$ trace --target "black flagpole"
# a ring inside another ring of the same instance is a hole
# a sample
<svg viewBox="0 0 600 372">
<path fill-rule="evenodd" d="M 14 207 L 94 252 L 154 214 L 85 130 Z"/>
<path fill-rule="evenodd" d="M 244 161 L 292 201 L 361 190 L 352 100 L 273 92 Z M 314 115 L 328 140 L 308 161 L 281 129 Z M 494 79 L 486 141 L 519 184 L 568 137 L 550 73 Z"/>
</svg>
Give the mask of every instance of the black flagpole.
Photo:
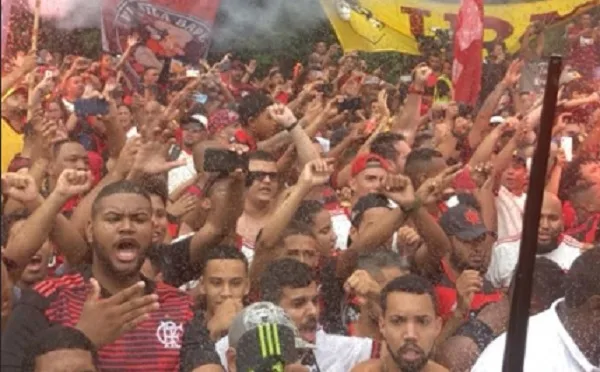
<svg viewBox="0 0 600 372">
<path fill-rule="evenodd" d="M 562 61 L 561 56 L 551 56 L 549 65 L 536 149 L 533 157 L 525 209 L 518 264 L 516 269 L 514 291 L 511 303 L 511 308 L 503 362 L 503 372 L 522 372 L 525 354 L 532 284 L 532 278 L 537 248 L 537 238 L 540 214 L 545 186 L 546 173 L 556 107 Z"/>
</svg>

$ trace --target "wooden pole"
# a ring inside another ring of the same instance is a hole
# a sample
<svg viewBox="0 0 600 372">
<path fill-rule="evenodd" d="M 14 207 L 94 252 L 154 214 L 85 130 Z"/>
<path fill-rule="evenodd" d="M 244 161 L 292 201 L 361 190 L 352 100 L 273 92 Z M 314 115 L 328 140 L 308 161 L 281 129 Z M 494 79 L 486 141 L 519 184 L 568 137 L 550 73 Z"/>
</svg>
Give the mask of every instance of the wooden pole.
<svg viewBox="0 0 600 372">
<path fill-rule="evenodd" d="M 537 239 L 540 215 L 545 185 L 547 166 L 559 87 L 559 79 L 561 72 L 562 60 L 561 56 L 552 56 L 549 64 L 538 137 L 536 149 L 533 157 L 528 190 L 523 221 L 523 226 L 518 263 L 515 274 L 514 292 L 513 294 L 503 362 L 503 372 L 522 372 L 524 361 L 532 286 L 532 280 L 537 248 Z"/>
<path fill-rule="evenodd" d="M 31 40 L 31 51 L 37 54 L 38 48 L 39 26 L 40 22 L 41 4 L 41 0 L 36 0 L 35 4 L 34 13 L 34 17 L 32 33 Z M 35 86 L 35 79 L 30 75 L 28 83 L 28 106 L 27 121 L 31 120 L 32 114 L 33 93 Z"/>
</svg>

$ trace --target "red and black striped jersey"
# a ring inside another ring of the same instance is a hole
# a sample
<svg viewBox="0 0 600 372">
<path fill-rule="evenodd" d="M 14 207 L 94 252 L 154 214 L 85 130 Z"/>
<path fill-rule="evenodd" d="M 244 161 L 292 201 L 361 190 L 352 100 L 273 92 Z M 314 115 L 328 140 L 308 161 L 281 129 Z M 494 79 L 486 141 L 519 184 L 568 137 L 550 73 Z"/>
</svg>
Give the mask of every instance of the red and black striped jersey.
<svg viewBox="0 0 600 372">
<path fill-rule="evenodd" d="M 168 285 L 152 282 L 143 278 L 146 283 L 146 292 L 158 294 L 160 308 L 151 314 L 149 319 L 141 323 L 133 330 L 124 334 L 114 342 L 98 349 L 99 365 L 102 371 L 189 371 L 204 364 L 221 364 L 210 337 L 201 313 L 194 314 L 191 299 L 184 293 Z M 88 282 L 91 275 L 91 267 L 82 272 L 77 272 L 41 282 L 35 286 L 35 292 L 23 297 L 28 308 L 23 308 L 29 317 L 43 316 L 48 325 L 57 324 L 75 327 L 78 321 L 90 289 Z M 31 328 L 26 317 L 18 316 L 10 319 L 14 322 L 12 331 L 16 338 L 23 333 L 33 335 L 43 329 L 28 329 L 29 332 L 20 332 L 18 328 Z M 2 370 L 5 371 L 5 348 L 2 344 Z M 102 296 L 107 297 L 111 295 L 103 290 Z M 37 314 L 31 311 L 35 309 Z"/>
</svg>

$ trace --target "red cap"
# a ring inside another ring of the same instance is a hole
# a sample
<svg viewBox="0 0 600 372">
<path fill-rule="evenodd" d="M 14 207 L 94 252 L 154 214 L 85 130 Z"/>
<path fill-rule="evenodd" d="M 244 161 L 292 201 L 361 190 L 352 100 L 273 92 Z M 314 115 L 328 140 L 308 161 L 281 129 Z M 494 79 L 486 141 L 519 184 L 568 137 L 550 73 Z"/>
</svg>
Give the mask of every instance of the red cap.
<svg viewBox="0 0 600 372">
<path fill-rule="evenodd" d="M 378 155 L 370 153 L 366 153 L 357 156 L 352 163 L 351 172 L 351 176 L 354 177 L 366 169 L 371 168 L 373 163 L 377 163 L 376 166 L 385 169 L 386 171 L 390 171 L 390 166 L 387 160 Z"/>
</svg>

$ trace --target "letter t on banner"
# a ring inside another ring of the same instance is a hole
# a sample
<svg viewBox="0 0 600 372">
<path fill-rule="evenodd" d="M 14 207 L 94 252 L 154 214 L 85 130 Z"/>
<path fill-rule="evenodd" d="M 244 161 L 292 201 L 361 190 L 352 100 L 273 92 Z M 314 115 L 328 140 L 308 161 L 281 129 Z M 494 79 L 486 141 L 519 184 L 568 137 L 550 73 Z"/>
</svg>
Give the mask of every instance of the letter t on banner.
<svg viewBox="0 0 600 372">
<path fill-rule="evenodd" d="M 454 59 L 452 76 L 454 95 L 454 100 L 458 102 L 472 105 L 476 104 L 481 87 L 482 61 L 483 38 L 484 26 L 484 11 L 483 0 L 461 0 L 461 4 L 458 16 L 454 39 Z"/>
</svg>

